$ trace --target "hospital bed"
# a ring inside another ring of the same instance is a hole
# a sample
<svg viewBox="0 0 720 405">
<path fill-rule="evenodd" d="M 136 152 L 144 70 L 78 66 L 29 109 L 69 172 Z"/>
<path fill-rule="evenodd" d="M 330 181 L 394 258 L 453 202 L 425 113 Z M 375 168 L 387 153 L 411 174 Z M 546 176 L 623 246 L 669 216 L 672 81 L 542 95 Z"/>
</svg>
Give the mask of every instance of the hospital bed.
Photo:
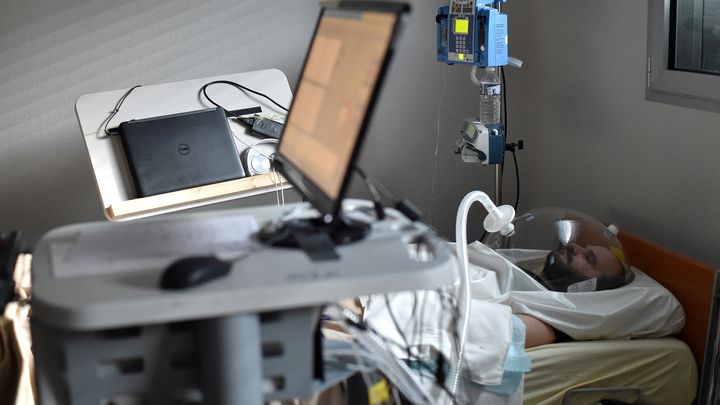
<svg viewBox="0 0 720 405">
<path fill-rule="evenodd" d="M 527 349 L 532 361 L 532 370 L 525 374 L 523 396 L 525 404 L 596 404 L 603 400 L 620 400 L 624 403 L 659 404 L 691 404 L 697 396 L 699 404 L 712 403 L 714 374 L 716 359 L 715 329 L 717 314 L 713 301 L 716 271 L 710 267 L 624 232 L 620 237 L 630 262 L 639 270 L 645 279 L 649 276 L 670 291 L 684 307 L 686 313 L 684 327 L 680 324 L 661 333 L 640 333 L 640 324 L 650 325 L 674 324 L 663 311 L 668 308 L 658 304 L 667 300 L 667 292 L 653 296 L 649 293 L 627 302 L 633 308 L 628 310 L 626 304 L 616 304 L 626 308 L 621 321 L 630 323 L 625 329 L 629 334 L 609 333 L 608 340 L 590 340 L 563 342 Z M 483 367 L 482 362 L 468 360 L 469 367 Z M 639 336 L 634 340 L 625 339 L 620 336 Z M 513 303 L 514 311 L 525 314 Z M 494 269 L 492 262 L 486 261 L 487 265 Z M 591 336 L 595 333 L 583 333 L 579 335 Z M 591 337 L 575 337 L 579 339 L 594 339 Z M 678 335 L 669 337 L 670 332 Z M 596 339 L 603 334 L 595 334 Z"/>
<path fill-rule="evenodd" d="M 715 376 L 713 371 L 717 362 L 714 348 L 717 319 L 717 287 L 715 269 L 623 231 L 619 236 L 631 263 L 667 288 L 683 305 L 686 315 L 686 325 L 678 336 L 659 339 L 643 339 L 624 341 L 593 341 L 557 343 L 527 350 L 533 361 L 533 370 L 525 375 L 524 400 L 526 404 L 583 404 L 596 403 L 605 398 L 616 398 L 631 402 L 654 404 L 690 404 L 696 396 L 698 404 L 712 403 Z"/>
<path fill-rule="evenodd" d="M 691 403 L 696 394 L 698 404 L 712 403 L 714 396 L 714 372 L 717 362 L 716 342 L 717 307 L 713 295 L 717 295 L 715 279 L 716 273 L 713 268 L 627 233 L 621 233 L 620 238 L 632 263 L 669 289 L 684 306 L 687 316 L 686 325 L 679 336 L 660 339 L 645 339 L 629 341 L 599 341 L 558 343 L 530 349 L 529 353 L 533 359 L 533 370 L 525 376 L 524 399 L 527 404 L 591 403 L 600 398 L 607 398 L 613 387 L 622 386 L 631 400 L 637 396 L 636 388 L 641 390 L 645 403 L 674 404 Z M 15 374 L 3 368 L 0 373 L 5 376 Z M 596 388 L 611 388 L 610 391 L 592 392 Z M 4 367 L 12 366 L 13 362 L 0 361 Z M 29 380 L 19 384 L 29 390 Z M 329 403 L 337 403 L 338 396 L 334 396 Z M 3 356 L 17 356 L 6 352 Z"/>
</svg>

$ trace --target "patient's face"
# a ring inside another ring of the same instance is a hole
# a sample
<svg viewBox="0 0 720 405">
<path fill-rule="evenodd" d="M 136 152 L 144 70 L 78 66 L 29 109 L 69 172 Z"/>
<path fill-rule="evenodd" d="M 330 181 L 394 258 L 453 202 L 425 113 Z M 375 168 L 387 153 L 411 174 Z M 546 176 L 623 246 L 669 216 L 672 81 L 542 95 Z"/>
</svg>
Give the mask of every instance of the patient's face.
<svg viewBox="0 0 720 405">
<path fill-rule="evenodd" d="M 585 247 L 573 243 L 572 245 L 565 246 L 553 252 L 555 259 L 571 268 L 574 271 L 588 278 L 599 278 L 605 276 L 613 276 L 623 274 L 623 268 L 621 263 L 612 253 L 609 249 L 601 246 L 589 245 Z"/>
</svg>

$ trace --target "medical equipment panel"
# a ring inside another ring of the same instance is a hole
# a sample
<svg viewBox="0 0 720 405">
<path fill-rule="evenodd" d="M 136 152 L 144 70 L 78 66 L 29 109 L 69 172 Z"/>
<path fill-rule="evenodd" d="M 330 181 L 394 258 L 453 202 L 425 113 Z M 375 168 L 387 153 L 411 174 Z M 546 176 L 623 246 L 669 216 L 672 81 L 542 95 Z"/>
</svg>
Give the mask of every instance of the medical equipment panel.
<svg viewBox="0 0 720 405">
<path fill-rule="evenodd" d="M 502 163 L 505 150 L 505 140 L 502 134 L 501 125 L 485 125 L 477 119 L 467 117 L 461 130 L 461 139 L 458 143 L 459 152 L 464 163 L 480 163 L 485 165 Z"/>
<path fill-rule="evenodd" d="M 464 64 L 470 64 L 481 67 L 493 67 L 508 65 L 508 38 L 507 15 L 502 13 L 498 9 L 490 6 L 501 1 L 490 2 L 474 0 L 451 0 L 449 6 L 439 8 L 436 18 L 437 28 L 437 60 L 449 64 L 459 63 Z"/>
</svg>

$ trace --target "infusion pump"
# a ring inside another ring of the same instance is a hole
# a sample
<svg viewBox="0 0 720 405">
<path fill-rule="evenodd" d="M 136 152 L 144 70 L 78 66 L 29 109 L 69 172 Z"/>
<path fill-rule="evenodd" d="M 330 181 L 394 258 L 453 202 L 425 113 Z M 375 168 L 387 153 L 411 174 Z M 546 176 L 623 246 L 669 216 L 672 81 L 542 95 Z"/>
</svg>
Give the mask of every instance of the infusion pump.
<svg viewBox="0 0 720 405">
<path fill-rule="evenodd" d="M 437 26 L 437 60 L 450 64 L 458 63 L 471 64 L 481 67 L 494 66 L 505 66 L 508 62 L 508 38 L 507 15 L 500 13 L 498 9 L 491 6 L 507 0 L 488 1 L 484 0 L 450 0 L 449 6 L 439 8 L 436 18 Z"/>
</svg>

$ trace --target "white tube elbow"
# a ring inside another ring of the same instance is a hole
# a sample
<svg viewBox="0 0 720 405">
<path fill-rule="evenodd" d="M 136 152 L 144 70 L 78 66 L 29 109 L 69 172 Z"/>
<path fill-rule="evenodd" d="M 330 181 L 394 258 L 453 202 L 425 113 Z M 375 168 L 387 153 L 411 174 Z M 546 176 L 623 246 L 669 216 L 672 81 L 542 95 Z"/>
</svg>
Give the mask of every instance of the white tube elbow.
<svg viewBox="0 0 720 405">
<path fill-rule="evenodd" d="M 469 324 L 471 306 L 469 264 L 467 248 L 467 218 L 470 207 L 474 202 L 480 202 L 488 212 L 484 225 L 485 230 L 492 233 L 500 231 L 505 236 L 512 234 L 514 230 L 512 222 L 516 213 L 512 206 L 506 205 L 497 207 L 485 193 L 480 191 L 473 191 L 466 195 L 460 203 L 456 219 L 456 241 L 457 257 L 460 269 L 460 331 L 457 363 L 452 378 L 450 392 L 455 395 L 461 370 L 462 361 L 464 354 Z"/>
</svg>

